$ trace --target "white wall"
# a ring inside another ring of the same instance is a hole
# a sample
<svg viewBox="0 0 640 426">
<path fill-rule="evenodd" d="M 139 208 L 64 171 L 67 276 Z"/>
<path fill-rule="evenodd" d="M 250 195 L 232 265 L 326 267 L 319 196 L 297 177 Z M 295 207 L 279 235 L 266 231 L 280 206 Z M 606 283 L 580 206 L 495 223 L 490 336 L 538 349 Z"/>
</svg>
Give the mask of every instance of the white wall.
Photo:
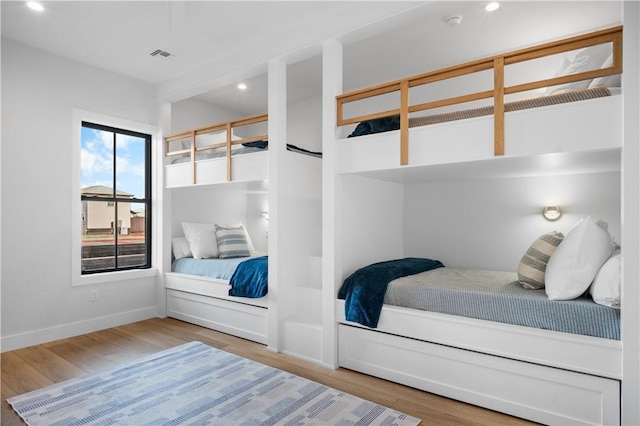
<svg viewBox="0 0 640 426">
<path fill-rule="evenodd" d="M 195 98 L 189 98 L 187 99 L 173 103 L 171 109 L 171 133 L 177 133 L 191 129 L 219 123 L 241 118 L 238 113 L 200 100 Z"/>
<path fill-rule="evenodd" d="M 72 287 L 71 251 L 73 242 L 71 236 L 71 209 L 81 202 L 72 198 L 72 109 L 79 109 L 152 125 L 156 123 L 155 91 L 153 86 L 46 53 L 3 39 L 2 44 L 2 269 L 2 351 L 155 316 L 157 311 L 156 277 L 85 286 Z M 91 289 L 99 290 L 99 301 L 90 302 Z"/>
<path fill-rule="evenodd" d="M 336 235 L 336 244 L 341 246 L 343 275 L 341 281 L 356 270 L 371 263 L 404 257 L 404 202 L 406 195 L 403 185 L 354 175 L 344 175 L 343 180 L 343 197 L 340 203 L 343 208 L 339 215 L 341 235 Z"/>
<path fill-rule="evenodd" d="M 267 190 L 266 183 L 258 182 L 216 185 L 199 187 L 172 189 L 171 194 L 172 203 L 171 210 L 171 236 L 184 236 L 181 225 L 182 221 L 200 223 L 234 225 L 241 222 L 250 234 L 253 245 L 259 251 L 267 252 L 267 235 L 268 223 L 262 215 L 263 211 L 268 210 Z"/>
<path fill-rule="evenodd" d="M 311 151 L 318 152 L 322 152 L 322 101 L 320 97 L 316 97 L 293 104 L 287 106 L 287 143 L 292 144 L 304 149 Z"/>
<path fill-rule="evenodd" d="M 411 184 L 406 186 L 404 218 L 405 255 L 427 257 L 440 260 L 447 266 L 515 271 L 522 256 L 533 241 L 542 234 L 555 230 L 565 233 L 582 217 L 588 215 L 608 222 L 611 235 L 620 243 L 620 172 L 590 174 L 467 180 Z M 558 204 L 565 212 L 558 221 L 550 222 L 544 219 L 541 214 L 543 207 L 549 204 Z"/>
</svg>

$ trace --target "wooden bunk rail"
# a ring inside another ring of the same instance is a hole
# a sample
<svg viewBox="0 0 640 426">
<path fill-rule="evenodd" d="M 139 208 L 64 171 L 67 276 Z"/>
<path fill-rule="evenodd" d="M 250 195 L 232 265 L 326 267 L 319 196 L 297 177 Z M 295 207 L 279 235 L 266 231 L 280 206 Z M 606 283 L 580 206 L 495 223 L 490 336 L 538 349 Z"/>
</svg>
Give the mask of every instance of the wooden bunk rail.
<svg viewBox="0 0 640 426">
<path fill-rule="evenodd" d="M 535 46 L 512 51 L 502 55 L 497 55 L 505 58 L 505 65 L 521 62 L 561 53 L 610 42 L 620 46 L 622 41 L 622 26 L 617 26 L 606 29 L 580 35 Z M 621 59 L 621 49 L 619 56 Z"/>
<path fill-rule="evenodd" d="M 410 113 L 416 112 L 447 106 L 469 102 L 479 100 L 490 98 L 494 96 L 494 90 L 489 90 L 487 91 L 479 92 L 471 94 L 448 98 L 444 99 L 420 104 L 408 107 Z"/>
<path fill-rule="evenodd" d="M 268 121 L 268 114 L 261 114 L 230 122 L 232 128 L 253 124 L 257 124 L 256 123 Z"/>
<path fill-rule="evenodd" d="M 227 145 L 226 141 L 221 143 L 213 144 L 202 146 L 196 146 L 196 148 L 195 148 L 197 152 L 215 149 L 222 148 L 226 147 Z"/>
<path fill-rule="evenodd" d="M 337 96 L 337 125 L 341 126 L 400 114 L 400 153 L 401 165 L 408 165 L 408 117 L 410 113 L 490 98 L 494 98 L 494 155 L 504 155 L 504 95 L 510 94 L 610 75 L 622 73 L 622 25 L 589 33 L 472 61 L 420 74 L 406 78 L 342 94 Z M 599 69 L 504 87 L 504 67 L 513 64 L 607 43 L 612 43 L 613 63 L 611 67 Z M 487 70 L 493 70 L 494 76 L 493 89 L 414 105 L 409 105 L 409 88 L 450 79 Z M 400 92 L 400 108 L 347 118 L 344 117 L 344 104 L 398 91 Z"/>
<path fill-rule="evenodd" d="M 382 112 L 369 114 L 351 118 L 347 119 L 343 119 L 341 124 L 338 125 L 343 125 L 359 123 L 361 121 L 369 120 L 388 117 L 400 114 L 400 109 L 393 109 L 395 110 L 390 110 Z"/>
<path fill-rule="evenodd" d="M 186 149 L 185 149 L 167 152 L 166 155 L 167 156 L 172 156 L 188 154 L 192 151 L 191 150 L 190 148 Z"/>
</svg>

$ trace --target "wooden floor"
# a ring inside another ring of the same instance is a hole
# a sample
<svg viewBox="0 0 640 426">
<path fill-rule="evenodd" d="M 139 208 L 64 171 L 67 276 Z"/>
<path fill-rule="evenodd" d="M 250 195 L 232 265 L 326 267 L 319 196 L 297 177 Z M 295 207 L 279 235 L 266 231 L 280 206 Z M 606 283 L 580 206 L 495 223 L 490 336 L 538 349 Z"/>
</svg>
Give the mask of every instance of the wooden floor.
<svg viewBox="0 0 640 426">
<path fill-rule="evenodd" d="M 170 318 L 158 318 L 8 352 L 1 354 L 2 406 L 1 425 L 6 426 L 24 424 L 6 402 L 7 398 L 121 363 L 145 355 L 195 340 L 286 371 L 423 419 L 422 425 L 529 425 L 533 423 L 462 403 L 345 369 L 334 370 L 290 356 L 269 351 L 262 345 Z"/>
</svg>

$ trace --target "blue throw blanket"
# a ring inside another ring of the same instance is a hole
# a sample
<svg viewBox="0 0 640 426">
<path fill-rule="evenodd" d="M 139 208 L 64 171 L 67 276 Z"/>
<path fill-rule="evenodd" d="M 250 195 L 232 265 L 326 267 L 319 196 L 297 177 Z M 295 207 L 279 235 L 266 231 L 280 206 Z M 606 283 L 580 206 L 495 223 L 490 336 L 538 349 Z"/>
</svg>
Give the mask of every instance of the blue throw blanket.
<svg viewBox="0 0 640 426">
<path fill-rule="evenodd" d="M 376 263 L 362 268 L 356 271 L 345 280 L 338 294 L 338 298 L 345 300 L 345 315 L 347 320 L 359 323 L 371 328 L 376 328 L 378 322 L 388 284 L 398 278 L 423 272 L 444 266 L 440 261 L 422 258 L 404 258 Z"/>
<path fill-rule="evenodd" d="M 230 280 L 230 286 L 229 295 L 232 296 L 252 298 L 259 298 L 265 296 L 268 290 L 268 256 L 262 256 L 249 259 L 240 263 L 233 274 Z"/>
</svg>

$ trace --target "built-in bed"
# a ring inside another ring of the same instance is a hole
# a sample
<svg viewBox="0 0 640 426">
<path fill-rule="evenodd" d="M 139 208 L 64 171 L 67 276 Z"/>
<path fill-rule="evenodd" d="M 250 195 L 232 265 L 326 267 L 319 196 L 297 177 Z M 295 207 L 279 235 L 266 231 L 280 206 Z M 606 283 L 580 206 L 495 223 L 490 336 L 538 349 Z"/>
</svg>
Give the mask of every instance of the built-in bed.
<svg viewBox="0 0 640 426">
<path fill-rule="evenodd" d="M 250 276 L 261 283 L 260 291 L 238 293 L 231 288 L 237 269 L 246 265 L 245 261 L 258 258 L 266 259 L 261 266 L 268 266 L 265 253 L 255 252 L 249 236 L 250 256 L 226 259 L 215 257 L 197 258 L 189 252 L 189 243 L 183 236 L 172 238 L 172 250 L 173 258 L 171 271 L 164 274 L 167 294 L 167 315 L 176 318 L 261 343 L 267 344 L 267 317 L 269 297 L 265 270 Z M 268 136 L 264 131 L 268 118 L 267 113 L 238 120 L 206 126 L 178 133 L 165 138 L 165 188 L 179 191 L 198 186 L 214 187 L 220 184 L 243 182 L 253 183 L 268 180 Z M 292 144 L 286 144 L 287 152 L 296 156 L 303 170 L 318 166 L 316 158 L 321 158 L 322 154 L 304 149 Z M 246 186 L 233 186 L 234 191 L 246 191 Z M 207 224 L 190 224 L 197 227 Z"/>
<path fill-rule="evenodd" d="M 239 264 L 248 259 L 244 257 L 226 259 L 212 258 L 196 259 L 188 250 L 188 243 L 184 237 L 172 238 L 173 261 L 171 271 L 165 273 L 165 285 L 167 293 L 167 315 L 176 318 L 258 342 L 266 344 L 268 294 L 250 297 L 230 295 L 230 281 Z M 259 181 L 268 179 L 268 136 L 262 132 L 268 119 L 267 113 L 237 120 L 196 128 L 165 137 L 165 188 L 187 188 L 199 185 L 211 185 L 229 182 Z M 264 252 L 250 257 L 264 256 Z"/>
<path fill-rule="evenodd" d="M 618 310 L 596 304 L 588 296 L 568 301 L 549 301 L 543 290 L 524 290 L 518 285 L 516 273 L 461 270 L 444 266 L 424 273 L 438 282 L 447 274 L 447 282 L 460 284 L 446 290 L 422 287 L 424 281 L 409 277 L 394 281 L 385 295 L 379 316 L 374 322 L 353 320 L 343 294 L 336 298 L 339 365 L 443 395 L 546 424 L 620 424 L 621 343 Z M 337 169 L 339 174 L 370 174 L 393 173 L 400 168 L 492 160 L 493 156 L 510 157 L 530 157 L 533 163 L 541 155 L 619 152 L 621 145 L 621 101 L 618 88 L 592 89 L 605 79 L 622 72 L 621 45 L 621 27 L 616 27 L 453 67 L 338 96 L 338 126 L 360 123 L 349 138 L 337 141 Z M 540 57 L 603 44 L 611 46 L 611 61 L 589 69 L 508 87 L 504 85 L 504 66 Z M 415 86 L 487 69 L 494 70 L 494 86 L 492 90 L 414 105 L 409 103 L 409 89 Z M 517 106 L 505 106 L 504 95 L 584 80 L 588 99 L 520 110 Z M 401 108 L 344 119 L 343 105 L 394 91 L 400 91 Z M 489 110 L 447 113 L 450 117 L 422 118 L 409 117 L 413 113 L 481 98 L 494 98 Z M 484 292 L 476 292 L 478 284 L 491 294 L 498 284 L 512 299 L 497 302 Z M 517 319 L 509 323 L 490 315 L 505 316 L 508 309 Z M 560 318 L 560 329 L 550 325 L 550 318 Z M 407 307 L 390 303 L 400 299 L 410 302 Z M 343 281 L 355 271 L 343 270 Z M 409 293 L 396 292 L 402 286 L 409 287 Z M 391 123 L 392 132 L 379 128 Z M 526 319 L 518 309 L 529 309 Z M 589 83 L 597 82 L 590 90 Z"/>
</svg>

